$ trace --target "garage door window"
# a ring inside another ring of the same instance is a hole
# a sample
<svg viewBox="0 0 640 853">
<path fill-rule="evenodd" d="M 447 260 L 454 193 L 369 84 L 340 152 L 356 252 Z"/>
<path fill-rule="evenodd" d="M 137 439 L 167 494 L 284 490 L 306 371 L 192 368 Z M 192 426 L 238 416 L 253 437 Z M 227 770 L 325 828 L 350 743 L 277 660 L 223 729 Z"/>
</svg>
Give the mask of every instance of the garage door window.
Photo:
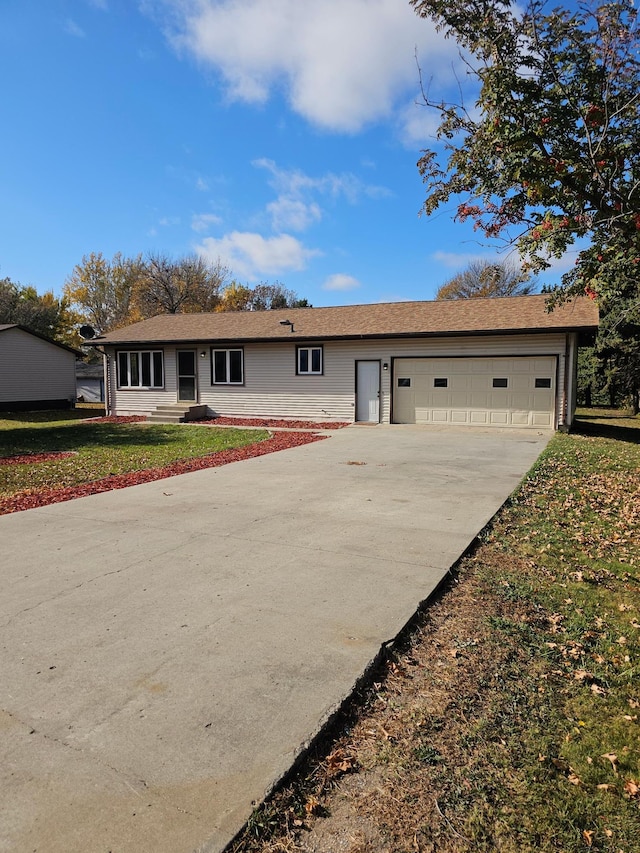
<svg viewBox="0 0 640 853">
<path fill-rule="evenodd" d="M 411 387 L 411 379 L 409 378 L 398 378 L 398 387 Z"/>
<path fill-rule="evenodd" d="M 493 378 L 493 388 L 508 388 L 508 378 Z"/>
<path fill-rule="evenodd" d="M 448 386 L 448 379 L 446 378 L 434 378 L 434 388 L 447 388 Z"/>
<path fill-rule="evenodd" d="M 551 387 L 551 379 L 544 377 L 542 378 L 535 378 L 535 388 L 539 388 L 550 389 Z"/>
</svg>

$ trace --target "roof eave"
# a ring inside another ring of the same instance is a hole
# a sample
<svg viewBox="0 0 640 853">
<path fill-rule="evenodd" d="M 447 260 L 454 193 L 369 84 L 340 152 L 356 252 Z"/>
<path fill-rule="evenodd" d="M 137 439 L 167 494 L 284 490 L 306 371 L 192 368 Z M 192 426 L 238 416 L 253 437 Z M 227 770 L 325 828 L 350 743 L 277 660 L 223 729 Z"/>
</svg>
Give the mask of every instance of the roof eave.
<svg viewBox="0 0 640 853">
<path fill-rule="evenodd" d="M 338 335 L 299 335 L 295 333 L 289 337 L 219 337 L 175 338 L 171 339 L 117 340 L 119 341 L 97 340 L 87 341 L 87 345 L 116 347 L 131 346 L 194 346 L 206 344 L 217 344 L 290 343 L 302 343 L 310 341 L 345 341 L 368 340 L 386 340 L 416 338 L 432 338 L 534 334 L 548 334 L 574 332 L 580 334 L 597 331 L 598 325 L 591 324 L 579 326 L 562 325 L 549 327 L 530 327 L 520 328 L 432 331 L 419 331 Z"/>
</svg>

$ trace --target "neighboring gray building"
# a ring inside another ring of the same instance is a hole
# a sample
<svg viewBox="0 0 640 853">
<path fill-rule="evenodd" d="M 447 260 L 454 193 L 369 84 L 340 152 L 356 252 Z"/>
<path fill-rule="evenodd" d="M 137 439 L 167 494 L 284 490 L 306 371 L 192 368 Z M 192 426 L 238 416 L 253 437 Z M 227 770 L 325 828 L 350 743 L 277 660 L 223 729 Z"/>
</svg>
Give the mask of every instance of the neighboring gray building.
<svg viewBox="0 0 640 853">
<path fill-rule="evenodd" d="M 16 324 L 0 324 L 0 411 L 11 411 L 62 408 L 74 407 L 76 397 L 75 361 L 82 354 L 70 347 L 53 341 Z"/>
<path fill-rule="evenodd" d="M 413 423 L 551 429 L 571 424 L 575 409 L 578 344 L 593 339 L 598 325 L 598 306 L 584 297 L 547 312 L 545 294 L 519 297 L 396 303 L 244 312 L 162 315 L 113 331 L 90 342 L 103 347 L 107 357 L 107 408 L 112 415 L 152 414 L 157 407 L 197 407 L 213 414 L 374 423 Z"/>
<path fill-rule="evenodd" d="M 104 402 L 105 398 L 104 389 L 104 368 L 102 362 L 95 364 L 88 364 L 80 361 L 76 363 L 76 392 L 78 401 L 90 403 L 97 402 Z"/>
</svg>

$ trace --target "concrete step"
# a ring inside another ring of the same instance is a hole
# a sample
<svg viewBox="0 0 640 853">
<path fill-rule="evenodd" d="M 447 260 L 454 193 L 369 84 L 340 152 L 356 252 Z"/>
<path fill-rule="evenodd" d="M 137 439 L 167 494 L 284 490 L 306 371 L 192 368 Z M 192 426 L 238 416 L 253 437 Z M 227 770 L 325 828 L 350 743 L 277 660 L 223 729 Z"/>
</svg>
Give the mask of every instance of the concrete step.
<svg viewBox="0 0 640 853">
<path fill-rule="evenodd" d="M 206 416 L 206 405 L 194 404 L 195 405 L 181 404 L 163 404 L 156 407 L 154 411 L 147 416 L 147 422 L 158 423 L 179 423 L 200 418 Z"/>
<path fill-rule="evenodd" d="M 185 421 L 185 417 L 178 414 L 154 413 L 147 415 L 146 421 L 149 423 L 181 423 Z"/>
</svg>

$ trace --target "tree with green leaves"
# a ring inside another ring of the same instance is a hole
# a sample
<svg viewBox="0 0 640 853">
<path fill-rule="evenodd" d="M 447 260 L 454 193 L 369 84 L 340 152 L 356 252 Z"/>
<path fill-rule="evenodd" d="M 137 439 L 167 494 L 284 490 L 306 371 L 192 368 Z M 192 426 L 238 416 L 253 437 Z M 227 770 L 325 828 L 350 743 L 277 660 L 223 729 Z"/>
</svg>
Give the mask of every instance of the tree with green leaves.
<svg viewBox="0 0 640 853">
<path fill-rule="evenodd" d="M 83 257 L 81 263 L 76 265 L 72 273 L 66 281 L 63 290 L 65 298 L 76 307 L 86 321 L 98 331 L 104 333 L 142 319 L 136 305 L 136 292 L 142 276 L 142 257 L 128 258 L 117 252 L 110 261 L 100 253 L 91 253 Z"/>
<path fill-rule="evenodd" d="M 58 298 L 50 291 L 40 295 L 34 287 L 16 284 L 8 278 L 0 279 L 0 323 L 20 325 L 40 335 L 76 348 L 81 340 L 76 330 L 80 318 L 71 308 L 65 298 Z"/>
<path fill-rule="evenodd" d="M 527 274 L 522 272 L 514 262 L 493 262 L 485 260 L 475 260 L 470 262 L 467 268 L 450 279 L 439 288 L 436 294 L 436 300 L 475 298 L 502 297 L 528 295 L 535 292 L 538 284 Z"/>
<path fill-rule="evenodd" d="M 549 8 L 543 0 L 529 0 L 523 4 L 501 0 L 410 0 L 418 15 L 432 20 L 445 35 L 456 39 L 475 91 L 472 103 L 436 101 L 425 91 L 425 104 L 440 110 L 439 149 L 425 150 L 418 164 L 426 186 L 425 213 L 430 214 L 453 199 L 459 221 L 469 220 L 484 238 L 504 240 L 517 248 L 527 269 L 535 272 L 549 267 L 552 258 L 560 258 L 577 239 L 588 245 L 579 252 L 576 263 L 550 295 L 549 306 L 583 293 L 598 301 L 610 343 L 640 339 L 640 69 L 637 12 L 632 0 Z M 640 379 L 640 368 L 628 371 L 629 391 L 637 402 Z"/>
</svg>

